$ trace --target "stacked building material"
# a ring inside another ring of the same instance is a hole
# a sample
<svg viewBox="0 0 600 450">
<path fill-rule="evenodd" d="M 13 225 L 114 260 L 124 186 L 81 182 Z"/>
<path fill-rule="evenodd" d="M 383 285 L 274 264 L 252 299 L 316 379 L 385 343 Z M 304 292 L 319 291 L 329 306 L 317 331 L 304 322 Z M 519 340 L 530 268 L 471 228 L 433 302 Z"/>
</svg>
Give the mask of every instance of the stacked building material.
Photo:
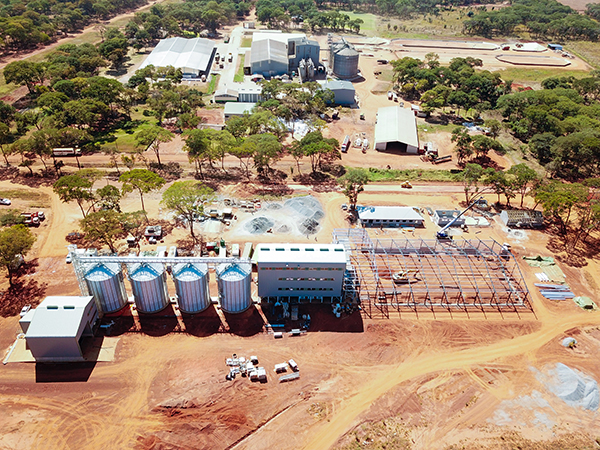
<svg viewBox="0 0 600 450">
<path fill-rule="evenodd" d="M 568 285 L 548 284 L 539 283 L 535 283 L 535 286 L 539 289 L 541 294 L 546 298 L 552 300 L 564 300 L 574 298 L 575 294 L 571 291 Z"/>
</svg>

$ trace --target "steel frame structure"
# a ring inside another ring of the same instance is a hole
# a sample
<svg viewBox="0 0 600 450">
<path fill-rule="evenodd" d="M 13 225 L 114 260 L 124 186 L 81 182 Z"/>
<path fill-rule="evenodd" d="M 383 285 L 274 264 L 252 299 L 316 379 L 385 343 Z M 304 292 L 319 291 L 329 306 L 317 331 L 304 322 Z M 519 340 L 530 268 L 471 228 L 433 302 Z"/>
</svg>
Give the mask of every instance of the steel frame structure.
<svg viewBox="0 0 600 450">
<path fill-rule="evenodd" d="M 343 244 L 347 250 L 348 260 L 347 276 L 345 282 L 345 293 L 347 301 L 359 301 L 365 314 L 370 317 L 377 315 L 388 317 L 392 311 L 446 310 L 479 311 L 516 311 L 520 309 L 531 309 L 528 290 L 519 267 L 513 254 L 494 240 L 479 240 L 371 239 L 365 229 L 336 229 L 333 233 L 333 242 Z M 408 278 L 402 285 L 394 282 L 393 275 L 400 272 L 411 272 L 417 274 L 414 279 Z"/>
</svg>

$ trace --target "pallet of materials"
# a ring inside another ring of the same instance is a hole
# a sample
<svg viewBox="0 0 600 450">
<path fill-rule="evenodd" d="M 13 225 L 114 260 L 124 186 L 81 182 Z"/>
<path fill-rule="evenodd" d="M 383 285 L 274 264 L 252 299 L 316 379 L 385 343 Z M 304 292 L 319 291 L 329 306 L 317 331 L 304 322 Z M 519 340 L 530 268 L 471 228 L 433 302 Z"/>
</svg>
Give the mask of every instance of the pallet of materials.
<svg viewBox="0 0 600 450">
<path fill-rule="evenodd" d="M 300 375 L 300 373 L 298 372 L 295 372 L 285 375 L 279 377 L 279 382 L 286 382 L 291 381 L 297 379 L 299 379 Z"/>
</svg>

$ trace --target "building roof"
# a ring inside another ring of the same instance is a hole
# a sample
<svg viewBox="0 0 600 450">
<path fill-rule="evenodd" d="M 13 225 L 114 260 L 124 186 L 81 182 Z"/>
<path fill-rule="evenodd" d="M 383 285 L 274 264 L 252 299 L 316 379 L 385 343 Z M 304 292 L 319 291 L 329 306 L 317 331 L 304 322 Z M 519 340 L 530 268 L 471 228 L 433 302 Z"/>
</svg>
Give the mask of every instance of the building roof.
<svg viewBox="0 0 600 450">
<path fill-rule="evenodd" d="M 413 146 L 418 147 L 419 145 L 415 115 L 410 109 L 401 108 L 400 106 L 391 106 L 389 107 L 383 107 L 378 109 L 377 118 L 377 122 L 375 128 L 375 144 L 382 142 L 399 142 Z"/>
<path fill-rule="evenodd" d="M 354 92 L 355 92 L 355 90 L 354 86 L 350 81 L 342 80 L 333 80 L 323 84 L 323 89 L 329 89 L 333 91 L 340 90 L 350 90 Z"/>
<path fill-rule="evenodd" d="M 288 41 L 291 39 L 305 38 L 307 36 L 303 33 L 284 33 L 279 30 L 262 30 L 259 32 L 254 32 L 252 38 L 253 46 L 255 42 L 265 40 L 273 40 L 278 41 L 287 45 Z"/>
<path fill-rule="evenodd" d="M 530 211 L 520 210 L 505 210 L 501 213 L 505 213 L 507 218 L 512 221 L 530 222 L 534 222 L 543 221 L 543 212 L 535 210 Z"/>
<path fill-rule="evenodd" d="M 296 45 L 302 44 L 307 45 L 320 46 L 320 44 L 315 40 L 308 39 L 306 36 L 302 35 L 302 36 L 289 37 L 288 41 L 295 41 Z"/>
<path fill-rule="evenodd" d="M 277 243 L 264 243 L 256 246 L 254 257 L 258 264 L 265 263 L 285 263 L 289 264 L 300 263 L 311 263 L 315 264 L 322 263 L 333 263 L 346 264 L 346 255 L 343 245 L 335 244 L 299 244 Z"/>
<path fill-rule="evenodd" d="M 457 216 L 460 212 L 459 210 L 435 210 L 435 215 L 439 217 L 445 217 L 452 218 Z"/>
<path fill-rule="evenodd" d="M 229 89 L 225 88 L 226 89 L 222 89 L 215 91 L 214 96 L 216 97 L 220 97 L 224 96 L 238 98 L 238 91 L 233 89 Z"/>
<path fill-rule="evenodd" d="M 207 71 L 215 45 L 213 41 L 201 38 L 188 39 L 177 37 L 161 40 L 142 64 L 140 69 L 150 65 L 157 67 L 161 67 L 172 66 L 176 68 L 191 68 L 200 71 Z"/>
<path fill-rule="evenodd" d="M 42 301 L 36 309 L 26 334 L 26 338 L 49 337 L 77 337 L 81 324 L 84 319 L 84 314 L 89 304 L 94 302 L 93 296 L 51 296 Z"/>
<path fill-rule="evenodd" d="M 287 49 L 287 40 L 285 43 L 274 39 L 264 39 L 266 40 L 253 41 L 251 49 L 251 60 L 253 65 L 262 61 L 276 61 L 286 65 L 288 64 Z"/>
<path fill-rule="evenodd" d="M 376 206 L 368 207 L 362 206 L 356 208 L 361 221 L 368 220 L 401 220 L 424 221 L 423 217 L 411 207 L 391 206 Z"/>
<path fill-rule="evenodd" d="M 229 102 L 225 104 L 224 113 L 225 115 L 238 114 L 242 115 L 246 112 L 251 113 L 256 104 L 256 103 L 233 102 Z"/>
</svg>

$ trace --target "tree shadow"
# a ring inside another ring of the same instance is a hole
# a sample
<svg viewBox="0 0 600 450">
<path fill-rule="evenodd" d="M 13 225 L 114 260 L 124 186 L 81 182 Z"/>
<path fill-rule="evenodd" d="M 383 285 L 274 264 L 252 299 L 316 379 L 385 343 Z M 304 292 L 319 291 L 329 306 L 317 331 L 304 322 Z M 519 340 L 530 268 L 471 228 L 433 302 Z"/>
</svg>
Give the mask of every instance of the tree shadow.
<svg viewBox="0 0 600 450">
<path fill-rule="evenodd" d="M 45 295 L 47 283 L 40 284 L 32 277 L 25 281 L 18 278 L 6 291 L 0 293 L 0 316 L 7 317 L 17 315 L 25 305 L 29 305 L 36 306 Z"/>
<path fill-rule="evenodd" d="M 285 184 L 266 184 L 262 185 L 254 185 L 249 191 L 252 195 L 261 196 L 278 197 L 282 197 L 293 194 L 294 190 Z"/>
<path fill-rule="evenodd" d="M 338 184 L 335 178 L 328 174 L 323 172 L 314 172 L 310 173 L 297 175 L 293 178 L 294 181 L 303 185 L 312 186 L 313 190 L 317 192 L 332 192 L 338 189 Z"/>
</svg>

